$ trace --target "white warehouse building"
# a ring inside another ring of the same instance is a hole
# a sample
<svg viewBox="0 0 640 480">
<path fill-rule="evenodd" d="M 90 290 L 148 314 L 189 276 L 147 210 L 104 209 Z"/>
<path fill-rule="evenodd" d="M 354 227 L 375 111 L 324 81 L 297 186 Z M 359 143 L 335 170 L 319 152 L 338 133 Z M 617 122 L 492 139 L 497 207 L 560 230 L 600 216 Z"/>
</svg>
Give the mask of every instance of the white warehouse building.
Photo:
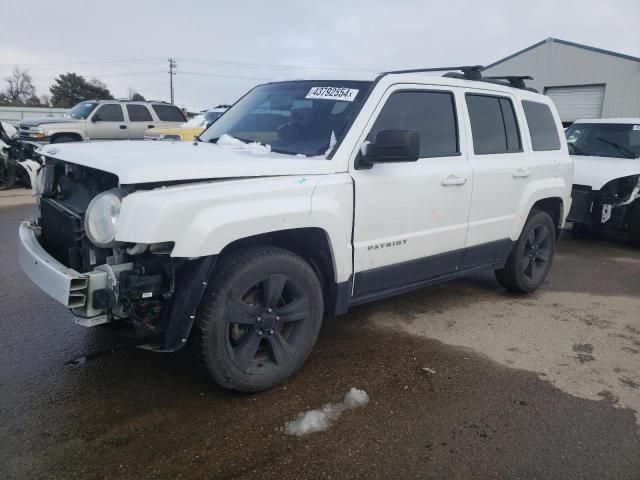
<svg viewBox="0 0 640 480">
<path fill-rule="evenodd" d="M 578 119 L 599 118 L 640 117 L 640 58 L 587 46 L 553 38 L 549 38 L 486 66 L 482 76 L 531 75 L 534 80 L 527 80 L 526 84 L 551 97 L 556 105 L 565 126 Z"/>
</svg>

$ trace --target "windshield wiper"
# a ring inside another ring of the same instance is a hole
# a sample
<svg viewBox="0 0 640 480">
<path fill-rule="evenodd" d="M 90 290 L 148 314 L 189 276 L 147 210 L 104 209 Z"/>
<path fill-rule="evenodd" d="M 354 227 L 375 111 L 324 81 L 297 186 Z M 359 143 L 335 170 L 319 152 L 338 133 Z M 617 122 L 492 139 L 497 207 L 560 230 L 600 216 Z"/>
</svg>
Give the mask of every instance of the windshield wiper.
<svg viewBox="0 0 640 480">
<path fill-rule="evenodd" d="M 601 137 L 596 137 L 598 141 L 599 140 L 603 142 L 612 146 L 622 153 L 628 158 L 632 159 L 636 158 L 636 154 L 632 151 L 631 150 L 624 147 L 615 142 L 605 139 Z"/>
</svg>

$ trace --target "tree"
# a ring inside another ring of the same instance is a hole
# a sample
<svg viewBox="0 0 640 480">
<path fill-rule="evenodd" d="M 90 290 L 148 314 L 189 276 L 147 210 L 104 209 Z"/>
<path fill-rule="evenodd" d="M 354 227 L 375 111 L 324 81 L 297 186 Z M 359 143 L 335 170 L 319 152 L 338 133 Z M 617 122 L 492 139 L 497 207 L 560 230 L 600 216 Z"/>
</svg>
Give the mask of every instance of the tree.
<svg viewBox="0 0 640 480">
<path fill-rule="evenodd" d="M 128 96 L 131 101 L 145 101 L 145 97 L 140 94 L 135 89 L 131 87 L 129 87 L 128 92 Z"/>
<path fill-rule="evenodd" d="M 32 82 L 32 78 L 27 70 L 22 70 L 16 66 L 10 76 L 5 78 L 7 85 L 6 91 L 2 94 L 2 101 L 5 103 L 21 105 L 31 102 L 34 97 L 36 98 L 36 90 Z"/>
<path fill-rule="evenodd" d="M 112 94 L 104 83 L 95 78 L 88 81 L 83 77 L 74 73 L 60 74 L 55 80 L 53 85 L 50 87 L 51 97 L 51 103 L 56 107 L 69 108 L 84 100 L 93 99 L 113 99 Z"/>
</svg>

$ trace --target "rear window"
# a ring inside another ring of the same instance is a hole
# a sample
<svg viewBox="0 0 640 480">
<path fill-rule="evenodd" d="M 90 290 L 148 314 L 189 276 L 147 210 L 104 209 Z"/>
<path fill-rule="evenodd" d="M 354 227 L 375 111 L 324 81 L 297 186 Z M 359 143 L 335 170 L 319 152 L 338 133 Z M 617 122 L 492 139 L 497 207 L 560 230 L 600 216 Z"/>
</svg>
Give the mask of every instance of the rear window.
<svg viewBox="0 0 640 480">
<path fill-rule="evenodd" d="M 521 143 L 518 125 L 513 106 L 510 100 L 506 98 L 485 95 L 467 94 L 466 99 L 471 125 L 474 149 L 475 154 L 479 155 L 486 154 L 512 153 L 521 151 Z"/>
<path fill-rule="evenodd" d="M 148 122 L 153 121 L 152 117 L 146 106 L 133 104 L 128 104 L 126 108 L 131 122 Z"/>
<path fill-rule="evenodd" d="M 153 105 L 153 108 L 158 117 L 160 121 L 179 122 L 185 122 L 186 118 L 182 112 L 178 107 L 171 105 Z"/>
<path fill-rule="evenodd" d="M 556 124 L 551 111 L 548 105 L 531 101 L 522 101 L 523 108 L 528 125 L 533 151 L 540 151 L 559 150 L 561 145 Z"/>
</svg>

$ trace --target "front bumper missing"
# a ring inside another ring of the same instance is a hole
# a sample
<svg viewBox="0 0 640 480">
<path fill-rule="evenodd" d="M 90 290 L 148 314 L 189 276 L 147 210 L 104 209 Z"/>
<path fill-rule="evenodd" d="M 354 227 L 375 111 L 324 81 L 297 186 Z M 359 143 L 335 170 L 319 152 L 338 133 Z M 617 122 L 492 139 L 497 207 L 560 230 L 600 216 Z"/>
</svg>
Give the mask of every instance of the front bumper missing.
<svg viewBox="0 0 640 480">
<path fill-rule="evenodd" d="M 620 229 L 624 228 L 627 211 L 627 207 L 630 202 L 623 202 L 616 204 L 608 204 L 603 202 L 600 191 L 590 191 L 573 189 L 572 194 L 572 205 L 567 220 L 568 222 L 584 224 L 590 227 L 600 226 Z"/>
<path fill-rule="evenodd" d="M 19 228 L 20 245 L 19 250 L 19 259 L 22 269 L 30 279 L 35 284 L 51 297 L 69 308 L 78 308 L 87 305 L 87 292 L 89 281 L 87 276 L 65 266 L 48 254 L 40 244 L 38 240 L 40 229 L 33 221 L 23 221 Z"/>
<path fill-rule="evenodd" d="M 81 325 L 89 327 L 109 322 L 110 318 L 105 311 L 93 308 L 93 292 L 99 289 L 108 288 L 113 288 L 115 283 L 113 270 L 120 271 L 130 269 L 132 264 L 124 264 L 109 268 L 99 269 L 86 273 L 80 273 L 63 265 L 49 254 L 39 243 L 40 230 L 35 221 L 23 221 L 19 228 L 19 261 L 23 270 L 32 282 L 54 299 L 71 310 L 76 317 L 75 322 Z"/>
</svg>

